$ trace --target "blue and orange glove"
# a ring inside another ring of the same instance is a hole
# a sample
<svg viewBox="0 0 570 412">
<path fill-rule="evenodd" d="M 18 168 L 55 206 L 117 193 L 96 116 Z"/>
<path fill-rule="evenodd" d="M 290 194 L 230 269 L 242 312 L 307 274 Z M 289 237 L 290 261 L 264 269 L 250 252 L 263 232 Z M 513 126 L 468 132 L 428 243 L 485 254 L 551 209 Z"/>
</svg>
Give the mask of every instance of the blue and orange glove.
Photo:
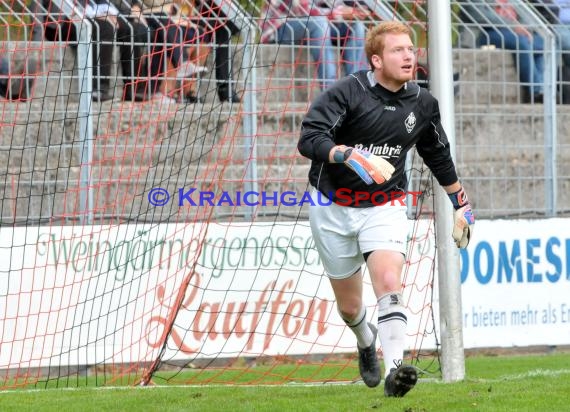
<svg viewBox="0 0 570 412">
<path fill-rule="evenodd" d="M 359 149 L 351 148 L 347 148 L 344 152 L 340 149 L 334 152 L 333 159 L 335 163 L 344 163 L 360 177 L 365 183 L 369 185 L 373 183 L 381 184 L 390 179 L 395 169 L 390 163 L 381 157 Z"/>
<path fill-rule="evenodd" d="M 469 243 L 475 221 L 475 220 L 471 205 L 463 187 L 459 191 L 449 194 L 448 195 L 452 203 L 455 210 L 454 213 L 454 226 L 452 236 L 458 248 L 466 248 Z"/>
</svg>

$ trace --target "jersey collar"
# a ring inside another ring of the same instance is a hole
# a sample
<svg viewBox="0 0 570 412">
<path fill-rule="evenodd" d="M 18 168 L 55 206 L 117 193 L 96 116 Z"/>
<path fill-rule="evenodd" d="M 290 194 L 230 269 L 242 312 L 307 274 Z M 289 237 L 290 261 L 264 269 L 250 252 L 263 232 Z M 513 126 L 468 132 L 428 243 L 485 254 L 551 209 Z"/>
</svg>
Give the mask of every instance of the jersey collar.
<svg viewBox="0 0 570 412">
<path fill-rule="evenodd" d="M 410 82 L 406 82 L 400 90 L 393 92 L 383 87 L 376 79 L 374 75 L 373 71 L 367 71 L 366 75 L 369 85 L 374 94 L 383 99 L 383 100 L 397 98 L 405 95 L 408 93 L 413 92 L 414 87 L 409 87 L 411 86 Z"/>
</svg>

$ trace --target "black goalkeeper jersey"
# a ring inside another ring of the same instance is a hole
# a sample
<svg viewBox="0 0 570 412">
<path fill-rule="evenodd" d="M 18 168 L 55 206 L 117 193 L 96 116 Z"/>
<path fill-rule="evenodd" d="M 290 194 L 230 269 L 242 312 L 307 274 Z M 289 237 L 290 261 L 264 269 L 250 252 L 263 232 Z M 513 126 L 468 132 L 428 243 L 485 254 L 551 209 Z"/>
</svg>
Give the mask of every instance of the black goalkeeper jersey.
<svg viewBox="0 0 570 412">
<path fill-rule="evenodd" d="M 361 71 L 341 79 L 320 94 L 312 104 L 302 123 L 298 149 L 302 155 L 312 160 L 309 176 L 309 183 L 338 204 L 347 204 L 346 195 L 354 196 L 354 192 L 383 193 L 402 192 L 406 191 L 406 177 L 404 171 L 407 152 L 415 145 L 418 153 L 442 186 L 451 185 L 458 180 L 447 137 L 441 125 L 438 102 L 430 93 L 413 82 L 409 82 L 397 92 L 392 92 L 379 85 L 374 78 L 372 72 Z M 358 176 L 344 164 L 328 163 L 329 152 L 336 145 L 344 145 L 365 150 L 382 157 L 396 167 L 392 178 L 382 184 L 366 185 Z M 370 200 L 349 203 L 351 207 L 370 207 L 376 205 Z M 342 192 L 341 199 L 335 195 Z"/>
</svg>

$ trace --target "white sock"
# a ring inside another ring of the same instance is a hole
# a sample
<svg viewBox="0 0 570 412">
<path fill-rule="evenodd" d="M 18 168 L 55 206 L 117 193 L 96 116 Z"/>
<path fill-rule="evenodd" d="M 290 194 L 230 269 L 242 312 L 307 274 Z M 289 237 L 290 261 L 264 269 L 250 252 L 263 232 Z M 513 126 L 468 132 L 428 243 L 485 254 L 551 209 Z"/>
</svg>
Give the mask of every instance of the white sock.
<svg viewBox="0 0 570 412">
<path fill-rule="evenodd" d="M 354 321 L 349 321 L 343 318 L 344 321 L 354 333 L 357 339 L 358 346 L 361 348 L 367 348 L 372 344 L 374 340 L 374 336 L 370 328 L 366 319 L 366 308 L 362 306 Z"/>
<path fill-rule="evenodd" d="M 385 376 L 389 375 L 390 369 L 395 368 L 397 364 L 401 362 L 403 358 L 406 334 L 407 322 L 407 318 L 403 304 L 402 293 L 390 293 L 382 296 L 378 301 L 378 333 L 382 348 L 385 370 Z"/>
</svg>

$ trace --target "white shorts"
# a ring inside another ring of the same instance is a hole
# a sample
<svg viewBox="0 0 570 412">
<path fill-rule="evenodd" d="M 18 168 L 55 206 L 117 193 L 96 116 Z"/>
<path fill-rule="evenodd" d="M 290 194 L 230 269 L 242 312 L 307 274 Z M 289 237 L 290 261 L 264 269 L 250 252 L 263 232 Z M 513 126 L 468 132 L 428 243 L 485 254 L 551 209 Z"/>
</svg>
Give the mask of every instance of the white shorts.
<svg viewBox="0 0 570 412">
<path fill-rule="evenodd" d="M 352 275 L 361 267 L 364 262 L 363 254 L 377 250 L 387 250 L 396 251 L 406 255 L 407 249 L 408 223 L 406 206 L 389 204 L 365 208 L 355 208 L 334 204 L 326 205 L 319 205 L 317 192 L 314 188 L 311 193 L 315 206 L 309 206 L 309 218 L 313 238 L 325 270 L 328 276 L 335 279 L 343 279 Z"/>
</svg>

